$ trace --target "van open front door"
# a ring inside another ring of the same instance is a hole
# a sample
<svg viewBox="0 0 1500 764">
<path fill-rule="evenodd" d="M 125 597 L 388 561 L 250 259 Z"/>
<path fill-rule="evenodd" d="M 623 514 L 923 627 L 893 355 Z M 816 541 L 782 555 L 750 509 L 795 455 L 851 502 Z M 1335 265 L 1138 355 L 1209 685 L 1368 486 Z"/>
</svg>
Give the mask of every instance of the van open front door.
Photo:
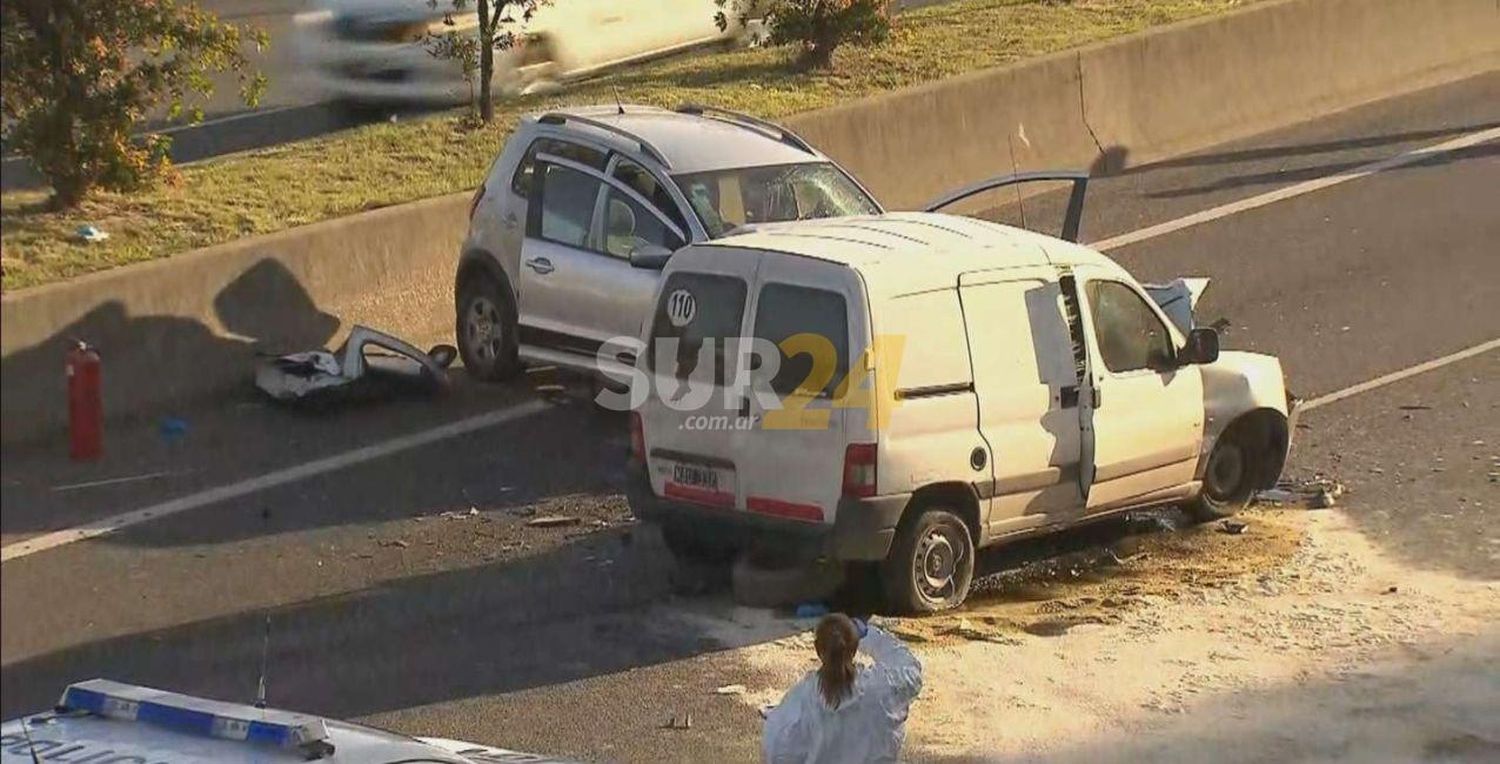
<svg viewBox="0 0 1500 764">
<path fill-rule="evenodd" d="M 1081 221 L 1089 177 L 1089 173 L 1082 171 L 1039 171 L 998 176 L 959 189 L 935 200 L 922 209 L 926 212 L 938 212 L 945 208 L 988 191 L 1027 183 L 1050 182 L 1068 182 L 1072 184 L 1068 203 L 1058 238 L 1075 243 L 1079 240 Z"/>
</svg>

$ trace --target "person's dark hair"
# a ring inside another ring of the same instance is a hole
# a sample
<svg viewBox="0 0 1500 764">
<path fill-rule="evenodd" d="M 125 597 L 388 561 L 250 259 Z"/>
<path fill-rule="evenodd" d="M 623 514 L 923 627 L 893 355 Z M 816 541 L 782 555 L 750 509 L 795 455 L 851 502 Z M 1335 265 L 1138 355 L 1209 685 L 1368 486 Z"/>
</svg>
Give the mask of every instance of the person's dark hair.
<svg viewBox="0 0 1500 764">
<path fill-rule="evenodd" d="M 815 650 L 822 664 L 818 670 L 818 682 L 820 693 L 829 707 L 836 709 L 852 694 L 856 671 L 854 660 L 859 645 L 859 635 L 854 623 L 846 615 L 836 613 L 825 616 L 815 629 Z"/>
</svg>

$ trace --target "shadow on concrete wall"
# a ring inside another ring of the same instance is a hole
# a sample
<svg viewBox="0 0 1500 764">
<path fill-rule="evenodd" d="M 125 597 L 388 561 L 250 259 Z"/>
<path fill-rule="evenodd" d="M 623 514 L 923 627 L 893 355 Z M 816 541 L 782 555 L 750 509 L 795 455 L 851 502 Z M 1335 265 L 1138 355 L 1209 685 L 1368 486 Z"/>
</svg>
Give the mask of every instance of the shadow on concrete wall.
<svg viewBox="0 0 1500 764">
<path fill-rule="evenodd" d="M 341 326 L 337 318 L 320 310 L 298 279 L 279 261 L 264 258 L 223 288 L 213 299 L 214 313 L 229 335 L 220 335 L 198 319 L 175 315 L 131 315 L 118 299 L 102 303 L 39 344 L 0 360 L 7 428 L 6 440 L 30 440 L 52 433 L 60 435 L 66 412 L 65 354 L 78 340 L 96 346 L 102 357 L 106 417 L 114 419 L 128 411 L 132 416 L 150 415 L 203 389 L 201 376 L 187 383 L 185 372 L 214 377 L 214 388 L 224 389 L 250 377 L 256 352 L 286 352 L 324 346 Z"/>
</svg>

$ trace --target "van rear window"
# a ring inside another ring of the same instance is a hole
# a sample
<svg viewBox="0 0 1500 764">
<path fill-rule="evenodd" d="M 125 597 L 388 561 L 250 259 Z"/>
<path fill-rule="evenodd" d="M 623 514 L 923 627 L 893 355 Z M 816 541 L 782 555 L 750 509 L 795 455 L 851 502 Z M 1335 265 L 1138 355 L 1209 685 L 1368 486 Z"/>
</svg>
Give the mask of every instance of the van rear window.
<svg viewBox="0 0 1500 764">
<path fill-rule="evenodd" d="M 847 375 L 849 364 L 849 334 L 846 302 L 841 294 L 826 290 L 773 283 L 767 285 L 760 291 L 753 336 L 771 341 L 781 348 L 784 341 L 797 334 L 808 333 L 827 339 L 835 356 L 831 359 L 814 359 L 811 353 L 797 352 L 791 356 L 782 348 L 780 365 L 771 385 L 776 394 L 785 396 L 798 389 L 829 398 Z M 826 365 L 830 361 L 834 364 L 830 370 Z"/>
<path fill-rule="evenodd" d="M 665 338 L 677 339 L 678 343 L 673 372 L 678 378 L 687 379 L 694 371 L 704 341 L 713 341 L 715 362 L 714 379 L 716 384 L 723 385 L 728 369 L 725 340 L 740 336 L 747 291 L 747 283 L 738 277 L 700 273 L 678 272 L 670 275 L 667 279 L 654 313 L 648 349 L 648 368 L 656 371 L 658 341 Z"/>
</svg>

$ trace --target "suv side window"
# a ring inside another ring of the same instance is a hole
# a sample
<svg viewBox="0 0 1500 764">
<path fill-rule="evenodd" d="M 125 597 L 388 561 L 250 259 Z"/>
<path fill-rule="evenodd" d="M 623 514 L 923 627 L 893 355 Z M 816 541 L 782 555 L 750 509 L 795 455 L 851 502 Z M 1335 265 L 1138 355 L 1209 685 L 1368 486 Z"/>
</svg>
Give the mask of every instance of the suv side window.
<svg viewBox="0 0 1500 764">
<path fill-rule="evenodd" d="M 539 138 L 532 142 L 518 166 L 512 179 L 511 188 L 514 193 L 524 198 L 529 197 L 535 169 L 535 158 L 538 153 L 547 153 L 569 159 L 594 168 L 603 171 L 606 165 L 606 155 L 602 151 L 578 144 L 551 138 Z"/>
<path fill-rule="evenodd" d="M 610 255 L 625 258 L 645 244 L 655 244 L 674 252 L 686 243 L 654 214 L 634 199 L 614 188 L 610 188 L 607 196 L 604 247 L 605 252 Z"/>
<path fill-rule="evenodd" d="M 1140 295 L 1124 283 L 1109 281 L 1089 281 L 1086 286 L 1086 293 L 1100 354 L 1107 370 L 1116 373 L 1159 367 L 1173 357 L 1170 333 Z"/>
<path fill-rule="evenodd" d="M 663 185 L 647 170 L 632 160 L 622 156 L 616 163 L 613 173 L 614 178 L 638 193 L 653 204 L 685 233 L 689 228 L 680 208 Z"/>
<path fill-rule="evenodd" d="M 552 242 L 580 248 L 590 248 L 590 235 L 594 210 L 601 184 L 598 179 L 564 166 L 542 163 L 539 214 L 533 213 L 530 217 L 536 227 L 533 235 Z"/>
<path fill-rule="evenodd" d="M 779 347 L 784 340 L 801 333 L 810 333 L 827 339 L 833 347 L 834 359 L 816 359 L 806 352 L 789 356 L 782 350 L 780 366 L 770 386 L 779 396 L 786 396 L 806 385 L 816 384 L 826 372 L 826 363 L 831 360 L 833 364 L 832 374 L 820 389 L 801 389 L 802 393 L 831 398 L 839 383 L 848 375 L 849 335 L 846 301 L 840 293 L 825 290 L 770 282 L 761 289 L 752 336 L 772 341 Z"/>
</svg>

